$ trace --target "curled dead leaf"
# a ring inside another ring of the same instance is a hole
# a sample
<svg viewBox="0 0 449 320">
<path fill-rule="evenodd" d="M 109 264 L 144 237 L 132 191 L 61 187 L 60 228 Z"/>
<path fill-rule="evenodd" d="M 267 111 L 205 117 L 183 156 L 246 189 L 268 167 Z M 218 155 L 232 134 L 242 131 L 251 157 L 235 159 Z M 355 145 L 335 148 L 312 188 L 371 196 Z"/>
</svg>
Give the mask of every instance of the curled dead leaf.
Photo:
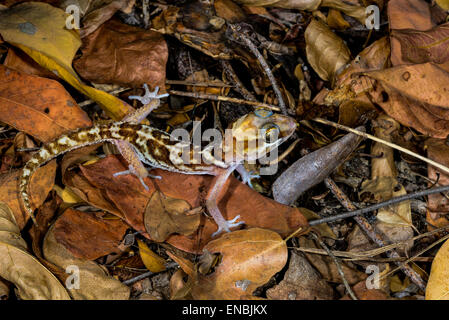
<svg viewBox="0 0 449 320">
<path fill-rule="evenodd" d="M 266 283 L 272 276 L 283 268 L 287 260 L 287 248 L 285 243 L 278 233 L 258 228 L 253 228 L 246 230 L 241 230 L 225 234 L 218 239 L 211 241 L 203 248 L 213 254 L 219 252 L 222 258 L 214 270 L 214 272 L 207 275 L 198 275 L 198 278 L 192 289 L 192 296 L 196 299 L 238 299 L 251 294 L 258 287 Z"/>
<path fill-rule="evenodd" d="M 198 229 L 200 222 L 202 209 L 201 207 L 192 209 L 187 201 L 181 199 L 177 199 L 166 196 L 157 191 L 156 190 L 151 197 L 146 207 L 144 219 L 145 227 L 151 238 L 160 242 L 164 241 L 170 234 L 177 233 L 185 235 L 189 235 Z"/>
<path fill-rule="evenodd" d="M 448 262 L 449 258 L 449 240 L 446 240 L 439 250 L 434 259 L 432 265 L 429 280 L 427 284 L 425 296 L 426 300 L 449 300 L 449 266 Z"/>
<path fill-rule="evenodd" d="M 0 277 L 13 283 L 17 287 L 19 297 L 24 300 L 40 300 L 44 299 L 55 300 L 68 300 L 70 297 L 65 289 L 54 275 L 49 271 L 35 258 L 27 252 L 27 246 L 25 242 L 22 238 L 13 213 L 9 207 L 4 203 L 0 203 L 0 255 L 3 259 L 0 259 Z"/>
<path fill-rule="evenodd" d="M 157 273 L 166 270 L 165 264 L 165 260 L 151 250 L 143 241 L 139 240 L 137 240 L 139 249 L 140 256 L 146 268 L 150 271 L 154 273 Z"/>
<path fill-rule="evenodd" d="M 310 23 L 305 31 L 306 51 L 308 61 L 317 74 L 324 80 L 329 81 L 333 84 L 336 77 L 350 60 L 351 53 L 341 38 L 331 31 L 330 27 L 319 21 L 314 19 Z"/>
<path fill-rule="evenodd" d="M 73 277 L 68 289 L 70 293 L 75 300 L 122 300 L 129 299 L 130 289 L 119 281 L 111 277 L 106 270 L 95 262 L 81 259 L 74 257 L 63 245 L 58 243 L 54 234 L 54 226 L 51 226 L 45 238 L 43 244 L 43 253 L 45 259 L 65 270 L 69 270 L 72 274 L 78 272 L 78 277 Z M 79 281 L 77 284 L 73 281 Z"/>
</svg>

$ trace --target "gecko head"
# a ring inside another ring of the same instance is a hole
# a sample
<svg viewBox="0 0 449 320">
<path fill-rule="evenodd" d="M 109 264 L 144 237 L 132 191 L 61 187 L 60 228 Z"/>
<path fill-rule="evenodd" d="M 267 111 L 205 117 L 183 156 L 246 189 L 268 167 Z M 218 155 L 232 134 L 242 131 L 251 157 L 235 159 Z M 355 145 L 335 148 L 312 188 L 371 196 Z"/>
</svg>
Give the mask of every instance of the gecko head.
<svg viewBox="0 0 449 320">
<path fill-rule="evenodd" d="M 232 140 L 232 145 L 226 143 L 226 149 L 233 148 L 235 161 L 247 160 L 255 160 L 265 155 L 288 139 L 294 132 L 297 126 L 296 122 L 293 118 L 279 114 L 275 114 L 271 111 L 266 109 L 258 109 L 246 115 L 237 120 L 232 126 L 232 139 L 225 138 L 226 142 Z"/>
</svg>

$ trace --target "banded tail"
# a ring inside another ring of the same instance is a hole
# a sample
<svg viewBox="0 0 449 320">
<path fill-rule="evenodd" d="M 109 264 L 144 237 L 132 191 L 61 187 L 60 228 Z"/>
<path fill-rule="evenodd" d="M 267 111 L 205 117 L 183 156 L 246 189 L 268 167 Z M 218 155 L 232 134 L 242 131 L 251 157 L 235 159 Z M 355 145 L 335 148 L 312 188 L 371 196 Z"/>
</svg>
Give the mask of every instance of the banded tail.
<svg viewBox="0 0 449 320">
<path fill-rule="evenodd" d="M 37 224 L 33 213 L 34 209 L 32 208 L 31 201 L 28 191 L 28 187 L 32 176 L 37 169 L 44 164 L 62 154 L 82 147 L 107 141 L 117 140 L 118 139 L 132 142 L 135 138 L 136 134 L 135 132 L 141 128 L 142 125 L 126 123 L 114 123 L 105 125 L 98 125 L 88 128 L 81 128 L 61 136 L 54 140 L 42 146 L 32 157 L 26 164 L 22 170 L 19 182 L 19 197 L 26 212 L 31 218 L 34 223 Z"/>
</svg>

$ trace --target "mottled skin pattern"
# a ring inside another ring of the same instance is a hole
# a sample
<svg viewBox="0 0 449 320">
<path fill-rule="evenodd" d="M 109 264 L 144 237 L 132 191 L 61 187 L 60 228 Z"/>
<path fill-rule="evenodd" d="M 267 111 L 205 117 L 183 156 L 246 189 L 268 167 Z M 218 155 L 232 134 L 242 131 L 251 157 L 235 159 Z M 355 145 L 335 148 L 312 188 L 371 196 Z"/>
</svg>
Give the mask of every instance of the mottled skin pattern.
<svg viewBox="0 0 449 320">
<path fill-rule="evenodd" d="M 212 155 L 211 150 L 202 150 L 200 160 L 197 164 L 193 160 L 192 150 L 190 153 L 191 163 L 185 163 L 181 157 L 183 148 L 191 145 L 172 139 L 168 133 L 145 125 L 126 122 L 117 122 L 79 129 L 61 136 L 55 140 L 42 146 L 24 166 L 19 183 L 20 196 L 25 210 L 35 222 L 30 198 L 27 190 L 32 176 L 37 168 L 54 158 L 69 151 L 97 143 L 123 141 L 131 146 L 130 150 L 136 154 L 123 156 L 131 163 L 133 158 L 152 166 L 166 170 L 188 174 L 209 174 L 221 177 L 214 186 L 208 201 L 208 207 L 209 211 L 219 226 L 221 230 L 229 231 L 229 226 L 238 225 L 232 222 L 230 224 L 224 220 L 216 205 L 215 201 L 220 189 L 229 175 L 245 158 L 254 159 L 260 150 L 269 151 L 283 142 L 295 131 L 296 124 L 292 118 L 263 111 L 258 113 L 251 113 L 241 118 L 232 126 L 232 144 L 222 143 L 220 150 L 225 153 L 231 151 L 232 159 L 218 160 Z M 279 135 L 277 140 L 268 142 L 260 135 L 266 132 L 260 128 L 275 128 Z M 234 151 L 236 143 L 241 143 L 245 146 L 243 153 Z M 249 140 L 257 139 L 259 143 L 251 150 L 251 144 Z M 209 164 L 204 163 L 201 159 L 207 159 Z"/>
</svg>

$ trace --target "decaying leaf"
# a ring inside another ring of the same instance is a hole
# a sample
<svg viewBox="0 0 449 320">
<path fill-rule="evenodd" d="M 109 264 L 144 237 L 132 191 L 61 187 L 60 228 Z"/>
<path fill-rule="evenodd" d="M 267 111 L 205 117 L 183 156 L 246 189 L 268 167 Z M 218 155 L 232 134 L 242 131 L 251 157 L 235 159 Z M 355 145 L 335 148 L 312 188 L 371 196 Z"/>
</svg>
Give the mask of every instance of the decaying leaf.
<svg viewBox="0 0 449 320">
<path fill-rule="evenodd" d="M 150 238 L 145 229 L 144 221 L 144 213 L 150 197 L 156 190 L 153 183 L 156 183 L 160 191 L 166 196 L 187 201 L 191 208 L 200 207 L 204 198 L 203 190 L 208 190 L 214 177 L 203 175 L 186 175 L 158 169 L 153 170 L 152 174 L 163 177 L 157 180 L 144 179 L 149 188 L 147 192 L 138 179 L 132 175 L 124 175 L 113 178 L 113 174 L 127 169 L 117 157 L 111 155 L 92 164 L 79 167 L 90 184 L 106 195 L 124 216 L 125 221 L 137 231 L 141 231 L 143 235 Z M 218 207 L 227 220 L 240 214 L 242 219 L 248 227 L 256 227 L 268 229 L 277 232 L 285 237 L 295 231 L 301 226 L 307 226 L 307 220 L 298 209 L 283 205 L 256 192 L 233 177 L 230 177 L 218 199 Z M 201 223 L 201 233 L 188 236 L 173 234 L 166 241 L 179 249 L 189 252 L 200 252 L 206 243 L 211 240 L 211 235 L 218 229 L 212 219 L 204 219 Z"/>
<path fill-rule="evenodd" d="M 210 242 L 203 248 L 213 254 L 218 252 L 221 256 L 221 260 L 215 268 L 213 273 L 206 275 L 198 275 L 198 278 L 192 289 L 192 296 L 196 299 L 239 299 L 244 296 L 251 295 L 256 288 L 266 283 L 275 273 L 280 271 L 284 266 L 287 260 L 287 248 L 285 243 L 277 233 L 271 231 L 258 228 L 254 228 L 246 230 L 240 230 L 225 234 L 218 239 Z"/>
<path fill-rule="evenodd" d="M 148 84 L 151 88 L 159 87 L 161 92 L 165 91 L 165 72 L 168 55 L 168 50 L 167 45 L 162 35 L 154 31 L 148 30 L 143 30 L 137 27 L 127 25 L 116 19 L 112 19 L 102 25 L 93 33 L 83 40 L 83 45 L 81 48 L 83 55 L 74 61 L 74 68 L 83 78 L 96 83 L 119 84 L 125 86 L 141 87 L 144 83 Z"/>
<path fill-rule="evenodd" d="M 449 90 L 446 85 L 449 80 L 449 72 L 442 69 L 438 65 L 431 63 L 423 63 L 425 64 L 403 65 L 383 70 L 367 72 L 366 74 L 369 78 L 377 80 L 378 83 L 376 91 L 371 93 L 374 102 L 378 103 L 384 110 L 390 116 L 404 125 L 412 127 L 425 134 L 437 138 L 445 138 L 449 133 Z"/>
<path fill-rule="evenodd" d="M 442 227 L 449 223 L 447 214 L 449 213 L 449 199 L 445 196 L 441 194 L 434 194 L 427 197 L 427 220 L 430 224 L 428 229 L 433 229 L 433 226 Z M 447 140 L 431 138 L 425 141 L 425 146 L 427 150 L 427 156 L 431 159 L 446 166 L 449 166 L 449 147 L 445 141 Z M 449 175 L 430 165 L 428 165 L 428 177 L 432 182 L 437 180 L 439 185 L 449 185 Z"/>
<path fill-rule="evenodd" d="M 0 259 L 0 277 L 13 283 L 18 290 L 18 296 L 24 300 L 41 300 L 45 299 L 54 300 L 68 300 L 70 297 L 66 290 L 54 275 L 49 271 L 35 258 L 27 252 L 27 246 L 25 242 L 21 237 L 20 232 L 11 209 L 4 203 L 0 203 L 0 255 L 3 259 Z"/>
<path fill-rule="evenodd" d="M 81 259 L 74 257 L 63 245 L 59 244 L 55 238 L 53 225 L 49 230 L 44 240 L 43 247 L 44 258 L 50 262 L 68 271 L 72 274 L 79 272 L 78 277 L 74 277 L 70 280 L 68 289 L 72 297 L 76 300 L 120 300 L 129 299 L 130 289 L 119 281 L 109 276 L 106 270 L 95 262 Z"/>
<path fill-rule="evenodd" d="M 58 137 L 68 131 L 83 127 L 88 127 L 92 125 L 91 121 L 85 112 L 77 105 L 75 101 L 67 92 L 62 85 L 53 80 L 24 74 L 0 65 L 0 77 L 3 82 L 0 88 L 0 121 L 7 123 L 12 126 L 31 135 L 44 142 L 48 142 Z"/>
<path fill-rule="evenodd" d="M 143 262 L 148 270 L 154 273 L 157 273 L 165 270 L 166 269 L 165 264 L 165 260 L 151 250 L 143 241 L 139 240 L 137 242 L 138 244 L 140 256 Z"/>
<path fill-rule="evenodd" d="M 432 265 L 429 280 L 427 284 L 425 296 L 426 300 L 449 300 L 449 266 L 448 262 L 449 256 L 449 240 L 446 240 L 439 250 L 432 263 Z"/>
<path fill-rule="evenodd" d="M 19 202 L 18 195 L 18 181 L 21 170 L 16 170 L 12 172 L 0 175 L 0 201 L 5 202 L 11 209 L 14 212 L 15 218 L 20 229 L 23 228 L 30 217 L 22 211 L 22 206 Z M 54 160 L 37 169 L 34 175 L 32 176 L 29 189 L 29 193 L 34 207 L 36 208 L 40 206 L 44 201 L 54 184 L 56 172 L 56 161 Z"/>
<path fill-rule="evenodd" d="M 310 264 L 307 260 L 301 253 L 293 252 L 291 256 L 288 269 L 284 276 L 283 280 L 277 285 L 267 290 L 267 296 L 269 299 L 294 300 L 328 300 L 333 298 L 334 294 L 333 290 L 327 282 L 323 280 L 319 274 Z"/>
<path fill-rule="evenodd" d="M 192 209 L 187 201 L 166 196 L 157 191 L 154 192 L 149 201 L 145 211 L 144 221 L 146 230 L 153 240 L 163 242 L 171 233 L 177 233 L 185 235 L 189 235 L 198 229 L 200 222 L 202 207 L 198 208 Z"/>
<path fill-rule="evenodd" d="M 57 242 L 62 245 L 75 257 L 88 260 L 93 260 L 111 253 L 120 251 L 118 247 L 126 231 L 130 227 L 121 220 L 117 218 L 113 219 L 102 218 L 89 212 L 83 212 L 69 208 L 57 219 L 54 225 L 54 235 Z"/>
<path fill-rule="evenodd" d="M 377 142 L 373 144 L 371 152 L 376 155 L 382 155 L 371 160 L 371 179 L 364 181 L 361 187 L 360 197 L 376 202 L 380 202 L 385 201 L 394 197 L 406 194 L 404 187 L 397 182 L 397 171 L 394 159 L 394 152 L 392 148 Z M 379 209 L 377 215 L 377 220 L 399 226 L 404 226 L 408 227 L 412 226 L 412 221 L 410 203 L 405 201 L 388 208 L 388 207 Z M 399 128 L 399 123 L 385 115 L 380 115 L 377 119 L 378 126 L 375 130 L 375 135 L 380 138 L 387 141 L 392 141 L 391 133 Z"/>
<path fill-rule="evenodd" d="M 317 20 L 312 20 L 305 32 L 307 60 L 320 77 L 324 80 L 330 81 L 333 84 L 336 77 L 350 60 L 351 53 L 341 38 L 340 38 L 330 30 L 330 28 L 323 23 Z"/>
<path fill-rule="evenodd" d="M 64 11 L 42 2 L 26 2 L 12 7 L 8 9 L 0 11 L 0 34 L 5 41 L 19 48 L 26 53 L 42 66 L 56 74 L 81 92 L 100 104 L 109 115 L 114 119 L 121 119 L 129 112 L 133 110 L 130 106 L 116 97 L 100 90 L 95 89 L 84 84 L 82 82 L 71 66 L 73 58 L 81 43 L 77 31 L 66 29 L 66 15 Z"/>
</svg>

